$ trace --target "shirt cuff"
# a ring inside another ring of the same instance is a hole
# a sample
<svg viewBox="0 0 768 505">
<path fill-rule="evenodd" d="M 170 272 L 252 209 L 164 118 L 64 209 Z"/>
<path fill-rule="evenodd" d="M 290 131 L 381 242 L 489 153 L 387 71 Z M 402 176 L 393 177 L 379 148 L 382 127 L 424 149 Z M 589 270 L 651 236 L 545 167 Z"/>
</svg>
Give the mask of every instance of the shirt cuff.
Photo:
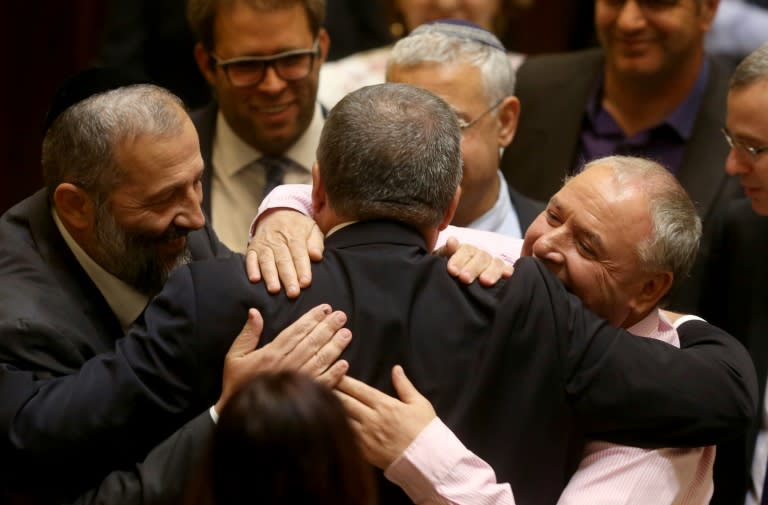
<svg viewBox="0 0 768 505">
<path fill-rule="evenodd" d="M 403 453 L 385 470 L 385 477 L 402 488 L 415 503 L 422 503 L 429 500 L 436 492 L 436 486 L 445 479 L 446 475 L 450 473 L 466 453 L 467 449 L 446 425 L 439 418 L 435 418 L 424 428 Z"/>
<path fill-rule="evenodd" d="M 218 424 L 219 416 L 215 409 L 215 406 L 211 406 L 209 410 L 209 413 L 212 419 L 214 424 Z"/>
<path fill-rule="evenodd" d="M 698 321 L 705 322 L 707 321 L 698 316 L 694 315 L 684 315 L 677 319 L 673 325 L 674 328 L 676 329 L 686 322 L 693 321 Z"/>
</svg>

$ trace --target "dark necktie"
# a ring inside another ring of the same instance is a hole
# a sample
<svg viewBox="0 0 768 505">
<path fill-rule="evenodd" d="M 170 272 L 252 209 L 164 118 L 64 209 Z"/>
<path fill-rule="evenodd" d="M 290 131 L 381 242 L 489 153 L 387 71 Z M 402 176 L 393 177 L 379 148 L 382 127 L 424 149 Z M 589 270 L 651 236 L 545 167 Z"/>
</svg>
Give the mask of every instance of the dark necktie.
<svg viewBox="0 0 768 505">
<path fill-rule="evenodd" d="M 265 184 L 262 197 L 264 197 L 276 187 L 283 184 L 286 169 L 291 166 L 294 162 L 287 158 L 282 156 L 270 156 L 266 155 L 259 159 L 259 163 L 265 168 Z"/>
</svg>

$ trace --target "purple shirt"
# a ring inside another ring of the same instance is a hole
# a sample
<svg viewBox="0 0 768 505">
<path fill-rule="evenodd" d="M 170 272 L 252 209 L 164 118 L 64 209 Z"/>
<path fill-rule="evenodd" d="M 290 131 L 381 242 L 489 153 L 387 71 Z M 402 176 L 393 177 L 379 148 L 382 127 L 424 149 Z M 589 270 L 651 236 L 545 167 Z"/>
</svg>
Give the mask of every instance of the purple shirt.
<svg viewBox="0 0 768 505">
<path fill-rule="evenodd" d="M 610 155 L 632 155 L 653 159 L 669 169 L 672 173 L 677 174 L 681 165 L 686 143 L 691 136 L 694 124 L 705 90 L 709 75 L 709 62 L 705 60 L 694 84 L 692 91 L 683 102 L 657 125 L 627 137 L 610 113 L 603 108 L 602 103 L 604 76 L 599 77 L 590 96 L 585 113 L 580 138 L 579 153 L 572 173 L 580 172 L 587 161 Z"/>
</svg>

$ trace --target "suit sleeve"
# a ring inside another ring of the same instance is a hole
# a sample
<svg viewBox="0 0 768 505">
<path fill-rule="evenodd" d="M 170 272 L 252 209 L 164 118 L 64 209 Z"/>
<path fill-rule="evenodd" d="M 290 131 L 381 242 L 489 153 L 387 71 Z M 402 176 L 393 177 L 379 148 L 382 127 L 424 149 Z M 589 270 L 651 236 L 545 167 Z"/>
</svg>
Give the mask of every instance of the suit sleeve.
<svg viewBox="0 0 768 505">
<path fill-rule="evenodd" d="M 75 490 L 81 483 L 90 482 L 106 468 L 120 468 L 126 463 L 138 461 L 153 447 L 200 411 L 209 406 L 215 398 L 201 397 L 204 371 L 199 368 L 199 357 L 211 350 L 200 351 L 195 325 L 197 317 L 195 290 L 188 267 L 181 267 L 174 273 L 163 291 L 146 309 L 144 325 L 135 325 L 125 337 L 117 341 L 115 351 L 94 356 L 76 374 L 43 381 L 35 381 L 21 372 L 0 374 L 0 391 L 16 386 L 12 402 L 5 402 L 0 411 L 0 425 L 5 432 L 3 441 L 20 464 L 16 471 L 24 473 L 24 469 L 59 468 L 58 473 L 72 478 L 60 480 Z M 73 453 L 81 461 L 94 463 L 87 468 L 81 467 L 70 470 Z"/>
<path fill-rule="evenodd" d="M 144 461 L 129 470 L 115 471 L 107 475 L 99 486 L 82 495 L 69 504 L 73 505 L 157 505 L 171 503 L 183 503 L 191 479 L 195 474 L 207 449 L 213 431 L 214 425 L 209 413 L 205 411 L 184 426 L 150 452 Z"/>
<path fill-rule="evenodd" d="M 743 429 L 755 413 L 757 401 L 757 387 L 754 368 L 743 346 L 723 331 L 704 323 L 689 322 L 691 331 L 681 331 L 681 349 L 653 339 L 639 338 L 623 330 L 613 327 L 584 308 L 576 297 L 566 292 L 560 281 L 536 260 L 525 258 L 516 265 L 531 274 L 533 265 L 540 277 L 530 287 L 537 298 L 546 297 L 542 305 L 550 304 L 544 316 L 554 320 L 560 366 L 567 395 L 576 414 L 590 437 L 627 445 L 647 447 L 692 447 L 712 445 L 726 438 L 735 430 Z"/>
</svg>

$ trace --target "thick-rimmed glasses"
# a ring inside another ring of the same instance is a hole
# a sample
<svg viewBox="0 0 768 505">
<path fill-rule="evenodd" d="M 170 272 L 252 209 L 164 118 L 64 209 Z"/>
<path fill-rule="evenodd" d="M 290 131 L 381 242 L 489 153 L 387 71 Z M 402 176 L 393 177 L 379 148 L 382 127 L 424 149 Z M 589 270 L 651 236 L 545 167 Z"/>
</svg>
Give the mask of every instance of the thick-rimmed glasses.
<svg viewBox="0 0 768 505">
<path fill-rule="evenodd" d="M 319 53 L 319 40 L 316 39 L 311 49 L 292 50 L 269 56 L 243 56 L 224 60 L 211 51 L 210 55 L 215 64 L 223 69 L 231 85 L 235 87 L 244 87 L 257 85 L 263 80 L 268 67 L 272 67 L 280 78 L 286 81 L 296 81 L 306 78 L 311 71 L 315 58 Z"/>
<path fill-rule="evenodd" d="M 462 132 L 463 132 L 470 128 L 478 122 L 482 118 L 490 113 L 495 109 L 503 102 L 503 97 L 490 107 L 473 119 L 468 122 L 460 117 L 458 118 L 459 126 Z"/>
<path fill-rule="evenodd" d="M 757 147 L 750 146 L 739 140 L 734 138 L 730 132 L 726 128 L 722 128 L 721 130 L 726 140 L 731 148 L 738 148 L 749 155 L 753 161 L 756 161 L 759 155 L 767 151 L 768 151 L 768 145 Z"/>
</svg>

